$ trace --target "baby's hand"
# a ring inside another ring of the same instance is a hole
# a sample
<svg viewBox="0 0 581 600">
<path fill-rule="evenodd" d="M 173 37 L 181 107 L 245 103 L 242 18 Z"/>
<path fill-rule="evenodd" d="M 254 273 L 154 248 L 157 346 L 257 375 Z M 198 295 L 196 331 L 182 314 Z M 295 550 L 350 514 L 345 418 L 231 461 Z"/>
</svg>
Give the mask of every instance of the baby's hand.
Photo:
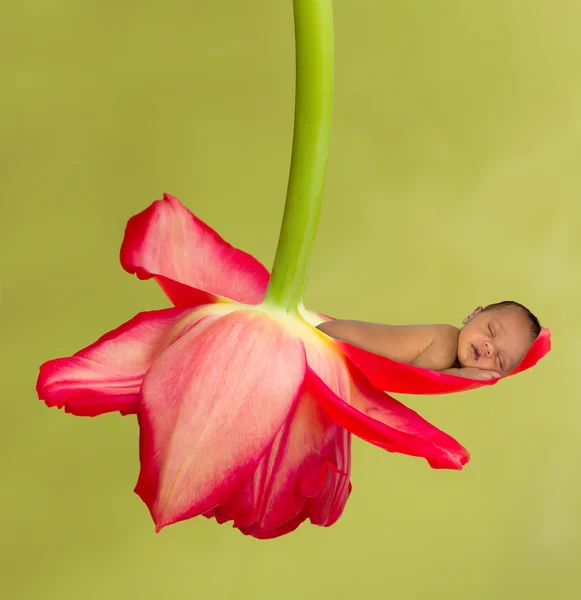
<svg viewBox="0 0 581 600">
<path fill-rule="evenodd" d="M 450 368 L 442 372 L 460 377 L 478 380 L 488 380 L 500 378 L 502 376 L 498 372 L 489 370 L 485 370 L 474 367 L 464 367 L 460 368 Z"/>
</svg>

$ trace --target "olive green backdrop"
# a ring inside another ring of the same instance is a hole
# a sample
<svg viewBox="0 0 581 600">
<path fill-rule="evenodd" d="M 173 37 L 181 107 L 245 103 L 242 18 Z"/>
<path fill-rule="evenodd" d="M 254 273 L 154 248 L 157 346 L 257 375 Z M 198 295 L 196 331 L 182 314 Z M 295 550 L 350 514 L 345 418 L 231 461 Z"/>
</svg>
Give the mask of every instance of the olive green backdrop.
<svg viewBox="0 0 581 600">
<path fill-rule="evenodd" d="M 228 240 L 271 266 L 283 208 L 291 145 L 294 80 L 292 5 L 291 0 L 36 1 L 9 4 L 0 20 L 0 53 L 2 64 L 0 174 L 0 335 L 2 379 L 0 434 L 0 595 L 12 599 L 266 599 L 369 598 L 486 600 L 578 598 L 581 532 L 579 361 L 581 130 L 581 4 L 564 0 L 491 0 L 480 2 L 416 0 L 336 1 L 336 96 L 331 155 L 321 220 L 309 281 L 307 306 L 335 316 L 398 323 L 459 321 L 478 304 L 513 298 L 527 304 L 553 332 L 554 351 L 535 369 L 491 388 L 457 395 L 402 399 L 467 446 L 473 457 L 464 472 L 433 471 L 423 460 L 389 454 L 358 440 L 353 444 L 353 494 L 339 523 L 327 530 L 305 524 L 295 533 L 274 541 L 258 541 L 202 518 L 172 526 L 156 536 L 146 508 L 132 491 L 138 473 L 136 418 L 76 418 L 44 406 L 34 395 L 38 364 L 50 358 L 71 354 L 140 311 L 169 306 L 155 285 L 124 274 L 117 258 L 126 220 L 166 192 L 173 193 Z"/>
</svg>

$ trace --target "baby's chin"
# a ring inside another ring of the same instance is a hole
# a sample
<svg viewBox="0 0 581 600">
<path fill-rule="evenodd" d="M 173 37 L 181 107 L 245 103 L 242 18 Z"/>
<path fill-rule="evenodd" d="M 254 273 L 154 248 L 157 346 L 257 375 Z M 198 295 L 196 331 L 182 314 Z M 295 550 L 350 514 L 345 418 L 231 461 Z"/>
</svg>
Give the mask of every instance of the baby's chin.
<svg viewBox="0 0 581 600">
<path fill-rule="evenodd" d="M 478 368 L 483 369 L 482 365 L 472 357 L 470 351 L 463 354 L 467 358 L 464 360 L 458 356 L 458 362 L 462 368 Z"/>
<path fill-rule="evenodd" d="M 457 357 L 457 361 L 460 366 L 464 368 L 472 366 L 474 366 L 472 358 L 469 354 L 469 350 L 465 350 L 467 351 L 460 352 Z M 467 356 L 467 360 L 463 360 L 460 355 Z"/>
</svg>

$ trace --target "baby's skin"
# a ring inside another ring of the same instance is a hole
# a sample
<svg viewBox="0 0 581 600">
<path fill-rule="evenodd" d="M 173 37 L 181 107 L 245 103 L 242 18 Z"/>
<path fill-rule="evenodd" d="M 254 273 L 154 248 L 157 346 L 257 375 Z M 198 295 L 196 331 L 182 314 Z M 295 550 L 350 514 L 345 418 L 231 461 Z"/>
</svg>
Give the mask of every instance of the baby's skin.
<svg viewBox="0 0 581 600">
<path fill-rule="evenodd" d="M 326 321 L 317 328 L 330 337 L 349 343 L 360 348 L 396 361 L 472 379 L 488 380 L 507 375 L 520 363 L 535 339 L 531 326 L 531 322 L 522 310 L 512 305 L 486 310 L 479 306 L 474 312 L 464 319 L 462 328 L 443 324 L 398 326 L 349 320 Z"/>
</svg>

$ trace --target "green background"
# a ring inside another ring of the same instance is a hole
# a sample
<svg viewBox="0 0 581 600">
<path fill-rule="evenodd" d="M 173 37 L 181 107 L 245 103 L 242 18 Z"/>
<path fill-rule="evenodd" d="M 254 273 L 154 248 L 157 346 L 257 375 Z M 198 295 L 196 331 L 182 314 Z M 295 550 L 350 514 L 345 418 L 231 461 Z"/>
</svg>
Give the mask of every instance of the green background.
<svg viewBox="0 0 581 600">
<path fill-rule="evenodd" d="M 54 357 L 69 355 L 138 312 L 169 305 L 159 290 L 122 272 L 117 258 L 126 220 L 166 192 L 174 194 L 229 241 L 272 265 L 284 201 L 292 134 L 294 47 L 291 1 L 39 1 L 11 3 L 0 20 L 2 79 L 0 123 L 0 363 L 3 367 L 0 436 L 0 595 L 9 599 L 193 598 L 371 598 L 479 600 L 578 598 L 581 551 L 579 352 L 581 135 L 581 3 L 564 0 L 490 0 L 486 2 L 398 0 L 336 2 L 336 99 L 328 178 L 306 300 L 307 307 L 336 316 L 394 323 L 457 323 L 477 305 L 510 298 L 526 303 L 552 331 L 554 350 L 537 368 L 487 389 L 450 396 L 400 398 L 466 445 L 473 457 L 464 472 L 433 471 L 423 460 L 390 454 L 355 439 L 353 451 L 353 493 L 338 524 L 326 530 L 306 524 L 288 537 L 262 542 L 201 518 L 173 526 L 156 535 L 146 508 L 132 491 L 138 471 L 136 420 L 132 417 L 76 418 L 41 404 L 34 391 L 39 363 Z"/>
</svg>

